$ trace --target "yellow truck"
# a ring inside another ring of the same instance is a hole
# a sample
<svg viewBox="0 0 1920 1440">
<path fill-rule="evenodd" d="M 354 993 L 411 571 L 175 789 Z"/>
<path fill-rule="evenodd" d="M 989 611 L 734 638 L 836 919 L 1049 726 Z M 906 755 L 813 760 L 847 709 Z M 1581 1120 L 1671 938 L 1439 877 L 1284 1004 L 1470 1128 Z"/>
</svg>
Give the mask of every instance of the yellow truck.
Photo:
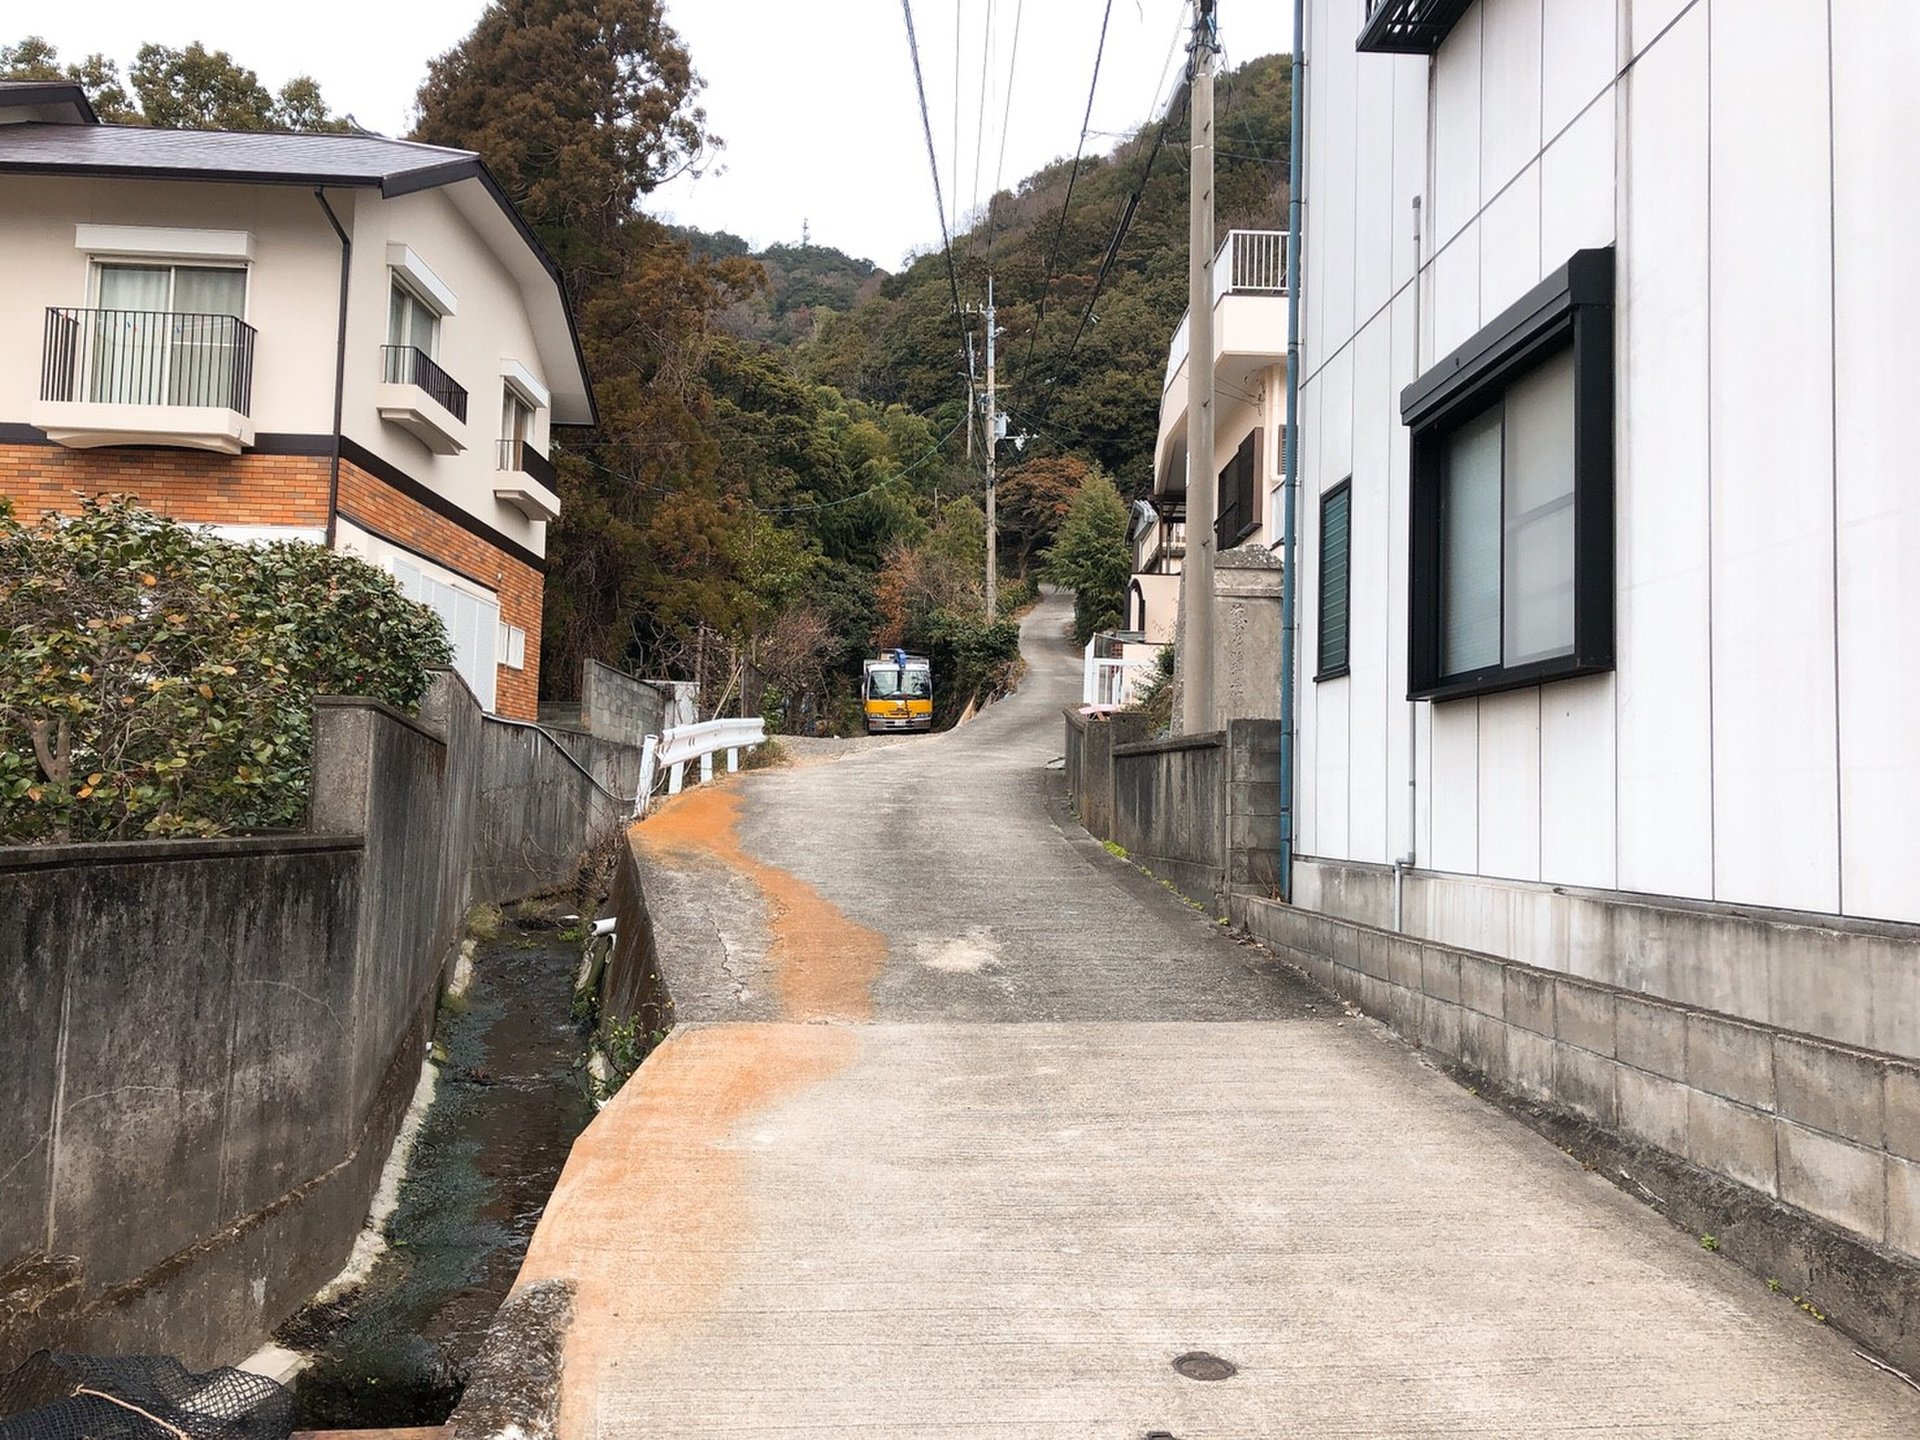
<svg viewBox="0 0 1920 1440">
<path fill-rule="evenodd" d="M 933 687 L 930 659 L 896 649 L 882 657 L 864 662 L 862 697 L 866 728 L 868 734 L 902 731 L 931 731 L 933 718 Z"/>
</svg>

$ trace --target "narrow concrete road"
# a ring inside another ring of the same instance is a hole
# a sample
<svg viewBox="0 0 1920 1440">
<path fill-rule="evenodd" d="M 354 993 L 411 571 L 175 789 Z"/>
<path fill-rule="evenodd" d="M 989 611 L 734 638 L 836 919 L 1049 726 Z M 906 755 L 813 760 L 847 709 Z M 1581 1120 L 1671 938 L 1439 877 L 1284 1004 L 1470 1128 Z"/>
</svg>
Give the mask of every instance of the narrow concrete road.
<svg viewBox="0 0 1920 1440">
<path fill-rule="evenodd" d="M 1843 1340 L 1482 1102 L 1089 839 L 1060 811 L 1048 771 L 1078 678 L 1062 602 L 1048 601 L 1022 627 L 1029 673 L 1020 693 L 951 735 L 875 747 L 682 795 L 638 830 L 680 1027 L 581 1138 L 535 1238 L 520 1283 L 561 1277 L 576 1286 L 576 1317 L 565 1343 L 561 1430 L 565 1440 L 706 1436 L 1203 1436 L 1920 1435 L 1920 1395 L 1854 1357 Z M 1173 1367 L 1189 1351 L 1230 1360 L 1230 1379 L 1190 1380 Z"/>
</svg>

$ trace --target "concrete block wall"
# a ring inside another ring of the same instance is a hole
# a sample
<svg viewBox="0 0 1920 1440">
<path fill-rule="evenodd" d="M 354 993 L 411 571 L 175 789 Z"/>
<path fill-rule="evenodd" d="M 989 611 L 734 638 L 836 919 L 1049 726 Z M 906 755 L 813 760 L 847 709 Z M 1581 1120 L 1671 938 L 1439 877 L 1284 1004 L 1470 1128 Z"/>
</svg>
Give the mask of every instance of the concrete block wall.
<svg viewBox="0 0 1920 1440">
<path fill-rule="evenodd" d="M 1100 717 L 1065 711 L 1067 787 L 1079 821 L 1095 837 L 1121 845 L 1135 861 L 1223 915 L 1230 887 L 1271 894 L 1276 888 L 1279 829 L 1279 728 L 1277 720 L 1232 720 L 1224 732 L 1145 741 L 1146 717 L 1126 712 Z"/>
<path fill-rule="evenodd" d="M 1175 884 L 1187 896 L 1217 909 L 1222 905 L 1226 872 L 1227 738 L 1225 731 L 1115 746 L 1113 753 L 1111 834 L 1107 837 L 1124 848 L 1136 863 Z"/>
<path fill-rule="evenodd" d="M 1907 1058 L 1843 1044 L 1591 980 L 1355 923 L 1253 896 L 1237 895 L 1233 915 L 1280 954 L 1422 1047 L 1522 1095 L 1653 1147 L 1814 1217 L 1855 1238 L 1910 1260 L 1920 1259 L 1920 1065 Z"/>
<path fill-rule="evenodd" d="M 1083 827 L 1103 839 L 1113 839 L 1113 758 L 1115 747 L 1144 741 L 1148 729 L 1145 716 L 1123 712 L 1104 716 L 1083 714 L 1071 709 L 1066 712 L 1068 793 Z"/>
<path fill-rule="evenodd" d="M 1761 1024 L 1800 1031 L 1847 1046 L 1920 1060 L 1920 927 L 1836 917 L 1414 869 L 1405 876 L 1401 923 L 1406 932 L 1436 942 L 1511 959 Z M 1394 880 L 1390 867 L 1306 857 L 1296 860 L 1293 899 L 1298 906 L 1366 925 L 1392 925 Z"/>
<path fill-rule="evenodd" d="M 657 734 L 670 723 L 685 723 L 668 717 L 675 712 L 676 693 L 671 686 L 642 680 L 590 659 L 583 662 L 579 724 L 591 734 L 611 740 L 637 745 L 647 734 Z"/>
</svg>

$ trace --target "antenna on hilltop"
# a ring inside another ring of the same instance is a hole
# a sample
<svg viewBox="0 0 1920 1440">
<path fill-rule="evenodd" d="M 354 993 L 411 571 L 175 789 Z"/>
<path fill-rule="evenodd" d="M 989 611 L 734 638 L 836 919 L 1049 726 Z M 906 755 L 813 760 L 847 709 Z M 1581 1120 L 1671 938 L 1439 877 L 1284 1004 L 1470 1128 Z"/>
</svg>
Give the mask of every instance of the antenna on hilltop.
<svg viewBox="0 0 1920 1440">
<path fill-rule="evenodd" d="M 802 248 L 810 246 L 810 222 L 803 218 L 802 239 Z"/>
</svg>

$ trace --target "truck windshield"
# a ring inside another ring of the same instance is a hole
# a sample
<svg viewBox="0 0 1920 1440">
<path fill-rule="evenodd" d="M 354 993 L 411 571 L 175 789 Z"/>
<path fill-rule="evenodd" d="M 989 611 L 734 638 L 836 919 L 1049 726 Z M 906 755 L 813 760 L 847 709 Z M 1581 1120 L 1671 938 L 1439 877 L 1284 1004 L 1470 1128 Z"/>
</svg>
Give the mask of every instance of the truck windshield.
<svg viewBox="0 0 1920 1440">
<path fill-rule="evenodd" d="M 931 696 L 930 676 L 924 671 L 900 671 L 896 669 L 885 669 L 868 672 L 869 698 L 880 699 L 904 698 L 923 699 Z"/>
</svg>

